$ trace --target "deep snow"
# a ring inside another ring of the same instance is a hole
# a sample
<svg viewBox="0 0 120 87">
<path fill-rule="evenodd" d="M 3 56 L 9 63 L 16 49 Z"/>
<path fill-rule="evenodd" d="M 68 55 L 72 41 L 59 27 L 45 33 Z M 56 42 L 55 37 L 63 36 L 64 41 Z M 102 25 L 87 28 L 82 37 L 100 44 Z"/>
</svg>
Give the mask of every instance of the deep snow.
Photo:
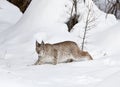
<svg viewBox="0 0 120 87">
<path fill-rule="evenodd" d="M 93 8 L 95 11 L 95 16 L 98 17 L 96 21 L 97 23 L 96 27 L 89 32 L 88 44 L 86 44 L 86 50 L 88 50 L 95 60 L 91 61 L 86 61 L 67 63 L 63 63 L 55 65 L 47 64 L 34 66 L 33 64 L 37 59 L 37 55 L 35 51 L 35 42 L 37 39 L 40 43 L 42 39 L 43 40 L 50 43 L 54 43 L 67 40 L 74 40 L 80 47 L 81 39 L 77 36 L 79 36 L 80 32 L 79 28 L 84 29 L 84 23 L 86 15 L 87 9 L 83 3 L 79 3 L 79 9 L 84 8 L 80 11 L 84 16 L 76 26 L 72 32 L 68 33 L 67 28 L 64 22 L 66 21 L 69 16 L 66 11 L 69 11 L 70 1 L 68 0 L 33 0 L 29 7 L 20 20 L 21 12 L 14 6 L 10 4 L 4 0 L 0 0 L 5 4 L 0 5 L 3 11 L 7 11 L 4 7 L 9 8 L 8 12 L 14 9 L 14 11 L 9 13 L 12 16 L 7 16 L 11 18 L 17 17 L 11 22 L 11 20 L 6 20 L 6 14 L 2 12 L 2 17 L 0 20 L 0 31 L 3 27 L 5 30 L 0 32 L 0 87 L 6 87 L 10 86 L 15 87 L 59 87 L 81 87 L 79 86 L 86 87 L 114 87 L 112 86 L 118 87 L 120 86 L 119 82 L 120 78 L 120 61 L 119 57 L 120 45 L 119 37 L 120 29 L 119 31 L 120 26 L 120 22 L 117 21 L 114 16 L 110 15 L 105 20 L 105 14 L 98 10 L 94 4 Z M 1 26 L 4 22 L 8 27 Z M 18 17 L 15 16 L 15 12 L 18 14 Z M 65 7 L 66 4 L 69 7 Z M 13 24 L 7 24 L 8 22 Z"/>
</svg>

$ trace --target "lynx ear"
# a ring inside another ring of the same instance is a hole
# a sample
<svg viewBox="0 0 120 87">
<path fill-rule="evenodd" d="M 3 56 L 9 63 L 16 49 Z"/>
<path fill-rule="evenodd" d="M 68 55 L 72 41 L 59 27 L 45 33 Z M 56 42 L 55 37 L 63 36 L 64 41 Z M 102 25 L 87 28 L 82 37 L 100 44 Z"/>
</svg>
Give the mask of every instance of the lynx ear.
<svg viewBox="0 0 120 87">
<path fill-rule="evenodd" d="M 41 45 L 44 46 L 44 41 L 42 39 Z"/>
<path fill-rule="evenodd" d="M 41 44 L 42 49 L 44 49 L 45 45 L 44 41 L 42 41 Z"/>
<path fill-rule="evenodd" d="M 40 47 L 41 44 L 38 43 L 40 42 L 36 41 L 36 47 Z"/>
</svg>

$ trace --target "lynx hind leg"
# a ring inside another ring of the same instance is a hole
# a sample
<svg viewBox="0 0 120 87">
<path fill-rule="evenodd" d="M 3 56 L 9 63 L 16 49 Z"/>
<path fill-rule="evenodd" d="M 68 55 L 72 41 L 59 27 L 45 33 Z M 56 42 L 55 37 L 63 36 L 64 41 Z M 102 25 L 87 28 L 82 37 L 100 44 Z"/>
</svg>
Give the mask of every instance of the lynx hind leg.
<svg viewBox="0 0 120 87">
<path fill-rule="evenodd" d="M 87 58 L 89 60 L 93 60 L 93 59 L 90 54 L 86 51 L 82 51 L 81 54 L 81 56 Z"/>
<path fill-rule="evenodd" d="M 85 52 L 88 59 L 89 60 L 93 60 L 92 56 L 87 52 Z"/>
</svg>

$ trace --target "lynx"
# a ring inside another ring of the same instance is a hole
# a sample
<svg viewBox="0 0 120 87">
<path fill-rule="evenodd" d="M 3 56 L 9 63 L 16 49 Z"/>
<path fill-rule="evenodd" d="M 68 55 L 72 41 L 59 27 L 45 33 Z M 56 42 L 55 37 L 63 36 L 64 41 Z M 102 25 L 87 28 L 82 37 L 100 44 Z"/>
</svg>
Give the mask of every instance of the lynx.
<svg viewBox="0 0 120 87">
<path fill-rule="evenodd" d="M 46 63 L 51 63 L 55 65 L 58 63 L 62 63 L 76 61 L 80 60 L 82 58 L 87 58 L 89 60 L 93 60 L 91 56 L 88 52 L 80 50 L 78 46 L 75 42 L 71 41 L 66 41 L 54 44 L 45 43 L 47 44 L 45 44 L 42 40 L 41 44 L 36 41 L 36 51 L 38 55 L 38 59 L 35 64 L 36 65 L 40 65 Z"/>
</svg>

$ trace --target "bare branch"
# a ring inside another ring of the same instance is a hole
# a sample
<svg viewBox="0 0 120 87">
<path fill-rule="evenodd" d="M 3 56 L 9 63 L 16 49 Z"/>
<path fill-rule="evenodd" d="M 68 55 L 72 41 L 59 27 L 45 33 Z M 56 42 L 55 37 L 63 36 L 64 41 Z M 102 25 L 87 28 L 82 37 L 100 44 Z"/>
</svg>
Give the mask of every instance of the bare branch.
<svg viewBox="0 0 120 87">
<path fill-rule="evenodd" d="M 88 11 L 87 16 L 85 22 L 84 32 L 82 40 L 82 50 L 84 50 L 86 42 L 87 37 L 88 39 L 87 35 L 88 31 L 90 31 L 94 26 L 95 28 L 95 23 L 94 23 L 96 19 L 94 15 L 93 16 L 94 12 L 92 6 L 93 5 L 89 5 L 88 7 L 87 5 Z"/>
</svg>

